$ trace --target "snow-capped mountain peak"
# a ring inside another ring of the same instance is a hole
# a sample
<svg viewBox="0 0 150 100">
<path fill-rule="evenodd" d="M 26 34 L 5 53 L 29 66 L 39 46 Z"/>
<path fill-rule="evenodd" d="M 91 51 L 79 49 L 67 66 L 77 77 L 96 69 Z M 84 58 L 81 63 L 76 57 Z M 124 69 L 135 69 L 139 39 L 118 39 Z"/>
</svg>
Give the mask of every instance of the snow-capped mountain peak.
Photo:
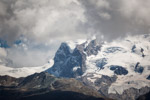
<svg viewBox="0 0 150 100">
<path fill-rule="evenodd" d="M 128 96 L 124 92 L 133 88 L 137 89 L 142 89 L 145 87 L 150 87 L 150 81 L 148 77 L 150 74 L 150 35 L 141 35 L 137 36 L 128 36 L 127 38 L 110 42 L 102 42 L 100 43 L 95 39 L 88 40 L 82 43 L 78 44 L 77 42 L 75 43 L 66 43 L 64 48 L 64 44 L 62 44 L 56 53 L 54 60 L 54 65 L 46 71 L 60 77 L 71 77 L 76 78 L 81 80 L 85 83 L 93 87 L 102 93 L 106 96 L 115 95 L 115 94 L 124 95 Z M 104 86 L 108 90 L 103 90 Z M 117 96 L 116 99 L 118 99 Z"/>
<path fill-rule="evenodd" d="M 97 40 L 91 40 L 90 42 L 86 41 L 82 43 L 81 42 L 79 43 L 80 42 L 70 43 L 69 41 L 69 45 L 70 44 L 76 45 L 74 49 L 72 51 L 72 45 L 70 46 L 66 43 L 62 43 L 60 46 L 60 47 L 57 51 L 54 58 L 54 62 L 55 62 L 52 68 L 51 68 L 47 70 L 48 72 L 53 74 L 57 76 L 70 77 L 76 77 L 81 75 L 85 72 L 86 68 L 85 61 L 86 61 L 86 57 L 92 55 L 97 55 L 97 54 L 101 47 L 101 44 L 99 44 L 95 41 Z M 71 52 L 70 50 L 71 48 Z M 74 68 L 75 67 L 77 68 Z"/>
</svg>

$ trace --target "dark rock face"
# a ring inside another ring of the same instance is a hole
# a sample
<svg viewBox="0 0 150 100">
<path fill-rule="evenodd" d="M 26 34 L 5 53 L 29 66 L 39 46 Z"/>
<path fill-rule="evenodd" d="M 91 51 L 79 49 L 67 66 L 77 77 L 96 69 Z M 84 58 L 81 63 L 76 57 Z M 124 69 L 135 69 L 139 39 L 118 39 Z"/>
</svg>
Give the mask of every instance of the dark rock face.
<svg viewBox="0 0 150 100">
<path fill-rule="evenodd" d="M 78 75 L 82 75 L 86 69 L 85 60 L 86 62 L 86 54 L 84 52 L 84 48 L 85 44 L 80 44 L 82 45 L 77 45 L 73 52 L 72 57 L 74 57 L 75 58 L 78 63 L 79 61 L 80 71 L 81 73 Z M 74 65 L 74 67 L 75 67 L 75 66 Z"/>
<path fill-rule="evenodd" d="M 70 48 L 66 43 L 62 43 L 60 47 L 56 53 L 54 60 L 54 65 L 49 69 L 46 71 L 48 72 L 55 75 L 56 76 L 64 77 L 68 77 L 70 78 L 80 76 L 85 72 L 86 68 L 85 62 L 86 60 L 86 55 L 96 55 L 100 49 L 101 47 L 102 46 L 95 41 L 97 40 L 92 40 L 86 47 L 86 42 L 82 44 L 76 46 L 76 48 L 72 51 L 74 52 L 70 52 Z M 78 69 L 73 71 L 73 68 L 78 66 L 79 67 Z M 56 74 L 57 73 L 59 74 Z"/>
<path fill-rule="evenodd" d="M 82 74 L 85 69 L 85 63 L 86 57 L 84 53 L 83 52 L 83 46 L 85 45 L 78 45 L 72 53 L 70 52 L 70 48 L 66 43 L 62 43 L 60 47 L 56 53 L 54 60 L 54 66 L 53 64 L 52 68 L 48 69 L 47 72 L 51 73 L 57 76 L 66 77 L 75 77 L 81 75 L 82 75 Z M 76 66 L 80 66 L 80 68 L 78 70 L 74 71 L 73 70 L 74 66 L 75 68 Z M 55 74 L 56 70 L 58 74 L 59 73 L 58 75 Z"/>
<path fill-rule="evenodd" d="M 110 70 L 114 71 L 115 74 L 120 75 L 124 75 L 128 74 L 128 71 L 124 68 L 121 66 L 111 65 L 110 68 Z"/>
<path fill-rule="evenodd" d="M 144 69 L 143 67 L 139 67 L 135 69 L 135 72 L 142 73 Z"/>
<path fill-rule="evenodd" d="M 102 46 L 98 45 L 96 40 L 92 40 L 84 50 L 86 52 L 88 56 L 93 55 L 97 55 L 97 54 L 101 47 Z"/>
<path fill-rule="evenodd" d="M 137 45 L 133 45 L 132 48 L 132 52 L 135 52 L 136 46 Z"/>
<path fill-rule="evenodd" d="M 68 55 L 69 57 L 71 53 L 70 52 L 70 48 L 69 47 L 66 43 L 62 43 L 60 47 L 56 53 L 56 54 L 54 58 L 55 62 L 62 62 L 60 61 L 64 62 L 67 57 L 68 59 Z"/>
<path fill-rule="evenodd" d="M 139 65 L 140 63 L 138 61 L 135 66 L 135 70 Z"/>
<path fill-rule="evenodd" d="M 138 73 L 142 73 L 144 70 L 144 69 L 141 65 L 140 67 L 140 63 L 138 61 L 135 67 L 134 71 Z"/>
<path fill-rule="evenodd" d="M 150 80 L 150 74 L 146 79 Z"/>
<path fill-rule="evenodd" d="M 147 93 L 139 97 L 137 100 L 150 100 L 150 92 Z"/>
<path fill-rule="evenodd" d="M 54 100 L 52 99 L 59 100 L 69 100 L 67 99 L 74 100 L 110 100 L 103 97 L 96 91 L 85 86 L 80 82 L 74 79 L 71 79 L 57 78 L 47 73 L 43 72 L 41 73 L 36 73 L 27 77 L 19 79 L 13 78 L 8 76 L 2 79 L 1 77 L 0 80 L 0 85 L 1 83 L 0 90 L 0 99 L 3 100 L 43 100 L 41 99 L 48 100 Z M 6 81 L 8 77 L 9 82 L 9 86 L 2 85 L 5 79 Z M 12 83 L 14 83 L 14 80 L 19 83 L 14 86 Z M 13 80 L 10 80 L 11 79 Z"/>
<path fill-rule="evenodd" d="M 142 57 L 145 57 L 144 50 L 145 49 L 141 48 Z"/>
</svg>

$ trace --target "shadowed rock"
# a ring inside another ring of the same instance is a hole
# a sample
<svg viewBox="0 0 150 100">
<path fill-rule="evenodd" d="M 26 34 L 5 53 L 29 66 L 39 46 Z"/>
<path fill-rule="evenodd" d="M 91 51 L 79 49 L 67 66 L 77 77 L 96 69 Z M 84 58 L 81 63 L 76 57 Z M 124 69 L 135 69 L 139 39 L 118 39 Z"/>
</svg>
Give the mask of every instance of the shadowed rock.
<svg viewBox="0 0 150 100">
<path fill-rule="evenodd" d="M 111 65 L 110 68 L 110 70 L 114 71 L 115 74 L 120 75 L 124 75 L 128 74 L 128 71 L 124 68 L 121 66 Z"/>
<path fill-rule="evenodd" d="M 15 78 L 7 76 L 5 76 L 2 78 L 0 78 L 0 100 L 42 100 L 40 99 L 47 100 L 86 100 L 110 100 L 108 99 L 103 97 L 96 91 L 85 86 L 80 82 L 74 79 L 57 78 L 47 73 L 43 72 L 39 73 L 36 73 L 27 77 L 23 78 Z M 5 83 L 3 82 L 6 80 L 7 80 Z M 14 84 L 15 82 L 15 86 Z"/>
</svg>

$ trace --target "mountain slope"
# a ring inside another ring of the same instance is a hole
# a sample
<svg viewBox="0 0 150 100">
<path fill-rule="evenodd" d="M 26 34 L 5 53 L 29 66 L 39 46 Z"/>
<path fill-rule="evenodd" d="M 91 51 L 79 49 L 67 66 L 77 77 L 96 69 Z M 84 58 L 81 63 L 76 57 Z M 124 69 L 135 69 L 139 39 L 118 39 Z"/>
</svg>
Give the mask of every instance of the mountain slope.
<svg viewBox="0 0 150 100">
<path fill-rule="evenodd" d="M 53 67 L 49 69 L 46 71 L 55 75 L 55 76 L 68 77 L 75 77 L 83 75 L 83 74 L 86 70 L 86 62 L 85 62 L 87 58 L 86 57 L 87 55 L 91 56 L 89 55 L 96 55 L 100 49 L 101 48 L 101 44 L 99 44 L 95 41 L 97 40 L 93 40 L 91 41 L 86 41 L 86 42 L 79 45 L 75 45 L 77 46 L 72 50 L 71 49 L 67 43 L 62 43 L 60 47 L 57 51 L 54 58 L 54 62 L 55 62 L 53 66 L 51 66 Z M 85 53 L 86 51 L 86 55 Z"/>
<path fill-rule="evenodd" d="M 121 99 L 126 100 L 130 99 L 133 100 L 140 96 L 141 95 L 146 93 L 150 91 L 150 82 L 149 78 L 150 72 L 150 35 L 140 35 L 138 36 L 130 36 L 124 39 L 118 40 L 116 40 L 112 42 L 106 43 L 108 42 L 99 42 L 99 40 L 93 39 L 80 44 L 76 44 L 72 50 L 71 46 L 67 44 L 69 43 L 62 43 L 60 47 L 56 53 L 54 59 L 54 65 L 46 71 L 59 77 L 63 77 L 76 78 L 82 81 L 87 85 L 94 88 L 95 89 L 105 96 L 113 97 L 115 99 Z"/>
<path fill-rule="evenodd" d="M 0 81 L 0 99 L 3 100 L 40 100 L 42 99 L 47 100 L 51 99 L 60 100 L 64 100 L 68 99 L 75 100 L 110 100 L 103 97 L 96 91 L 85 86 L 80 82 L 74 79 L 71 79 L 57 78 L 47 73 L 43 72 L 39 73 L 36 73 L 27 77 L 23 78 L 19 78 L 17 79 L 12 77 L 6 76 L 1 76 Z"/>
</svg>

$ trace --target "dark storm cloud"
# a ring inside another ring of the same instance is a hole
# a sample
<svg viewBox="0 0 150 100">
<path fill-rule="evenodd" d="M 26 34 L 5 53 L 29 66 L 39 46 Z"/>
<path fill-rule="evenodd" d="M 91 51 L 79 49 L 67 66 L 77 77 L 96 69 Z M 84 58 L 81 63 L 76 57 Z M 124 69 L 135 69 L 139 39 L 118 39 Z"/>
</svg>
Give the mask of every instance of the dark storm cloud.
<svg viewBox="0 0 150 100">
<path fill-rule="evenodd" d="M 23 34 L 23 35 L 27 37 L 41 42 L 46 41 L 52 39 L 56 39 L 64 41 L 70 39 L 75 39 L 87 36 L 85 35 L 89 33 L 95 34 L 96 33 L 104 36 L 109 39 L 113 39 L 118 37 L 122 37 L 128 34 L 142 34 L 150 32 L 150 22 L 149 18 L 150 12 L 150 0 L 144 0 L 146 1 L 138 0 L 129 0 L 131 1 L 123 0 L 63 0 L 65 1 L 59 0 L 0 0 L 0 37 L 6 39 L 10 43 Z"/>
<path fill-rule="evenodd" d="M 85 9 L 85 15 L 88 21 L 83 25 L 83 30 L 90 28 L 96 32 L 97 33 L 105 36 L 105 38 L 109 39 L 113 40 L 112 39 L 125 36 L 128 34 L 130 35 L 141 34 L 146 34 L 150 32 L 150 18 L 149 20 L 150 12 L 150 0 L 144 0 L 146 1 L 138 0 L 129 0 L 131 1 L 125 0 L 80 0 Z"/>
<path fill-rule="evenodd" d="M 1 0 L 0 3 L 0 38 L 2 38 L 10 41 L 7 42 L 11 43 L 17 36 L 17 28 L 18 27 L 14 28 L 11 27 L 13 23 L 8 22 L 9 19 L 13 16 L 14 16 L 12 9 L 13 10 L 12 8 L 11 10 L 11 4 L 13 4 L 14 0 L 10 1 L 12 0 Z"/>
</svg>

